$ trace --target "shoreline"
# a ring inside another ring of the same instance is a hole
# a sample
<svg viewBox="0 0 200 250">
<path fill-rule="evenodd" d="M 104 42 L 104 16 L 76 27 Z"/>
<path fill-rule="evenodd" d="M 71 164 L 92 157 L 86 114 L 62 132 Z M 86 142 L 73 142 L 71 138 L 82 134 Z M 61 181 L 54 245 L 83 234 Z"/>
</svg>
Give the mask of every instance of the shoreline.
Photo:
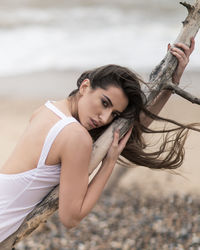
<svg viewBox="0 0 200 250">
<path fill-rule="evenodd" d="M 65 98 L 72 90 L 76 88 L 76 82 L 78 78 L 84 70 L 77 70 L 67 70 L 59 71 L 53 70 L 37 72 L 30 73 L 26 74 L 9 76 L 0 76 L 0 98 L 7 98 L 9 97 L 17 99 L 33 99 L 54 98 Z M 187 91 L 194 95 L 200 94 L 200 71 L 186 71 L 183 76 L 181 82 L 180 86 Z M 147 83 L 150 72 L 141 72 L 137 72 Z"/>
<path fill-rule="evenodd" d="M 7 98 L 22 99 L 20 98 L 31 100 L 29 99 L 35 100 L 46 99 L 46 98 L 50 99 L 54 98 L 58 99 L 61 98 L 65 98 L 72 90 L 76 88 L 76 81 L 80 74 L 80 71 L 47 71 L 35 72 L 27 74 L 12 76 L 0 77 L 0 82 L 3 84 L 0 84 L 0 96 Z"/>
</svg>

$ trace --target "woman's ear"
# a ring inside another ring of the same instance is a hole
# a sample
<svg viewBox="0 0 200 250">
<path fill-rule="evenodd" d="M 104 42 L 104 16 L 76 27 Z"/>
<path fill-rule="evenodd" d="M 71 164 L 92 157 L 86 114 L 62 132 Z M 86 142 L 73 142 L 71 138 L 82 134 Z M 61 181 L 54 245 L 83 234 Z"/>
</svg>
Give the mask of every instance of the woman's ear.
<svg viewBox="0 0 200 250">
<path fill-rule="evenodd" d="M 90 80 L 88 79 L 84 79 L 86 80 L 83 80 L 79 88 L 79 91 L 80 95 L 84 95 L 88 90 L 89 92 L 90 86 Z"/>
</svg>

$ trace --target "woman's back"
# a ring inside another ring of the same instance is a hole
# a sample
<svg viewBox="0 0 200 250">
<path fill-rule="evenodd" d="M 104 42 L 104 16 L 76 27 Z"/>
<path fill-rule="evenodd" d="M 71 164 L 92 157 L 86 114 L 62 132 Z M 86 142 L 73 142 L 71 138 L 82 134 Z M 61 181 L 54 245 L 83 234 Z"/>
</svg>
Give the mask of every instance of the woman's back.
<svg viewBox="0 0 200 250">
<path fill-rule="evenodd" d="M 3 167 L 0 173 L 0 219 L 1 223 L 0 228 L 0 241 L 2 241 L 12 233 L 17 230 L 27 214 L 31 212 L 33 209 L 53 187 L 59 183 L 60 173 L 60 165 L 58 159 L 58 155 L 56 152 L 56 137 L 65 126 L 76 121 L 73 117 L 67 117 L 56 108 L 52 103 L 49 102 L 45 105 L 49 108 L 43 107 L 35 114 L 21 139 L 20 140 L 11 156 Z"/>
<path fill-rule="evenodd" d="M 50 129 L 56 122 L 60 120 L 59 116 L 55 114 L 45 106 L 43 106 L 36 110 L 31 118 L 29 123 L 26 129 L 17 144 L 14 150 L 8 159 L 2 167 L 0 167 L 0 173 L 7 174 L 14 174 L 24 172 L 34 168 L 36 168 L 45 139 Z M 60 162 L 55 151 L 56 147 L 53 144 L 53 148 L 50 153 L 46 161 L 47 165 L 54 165 Z"/>
</svg>

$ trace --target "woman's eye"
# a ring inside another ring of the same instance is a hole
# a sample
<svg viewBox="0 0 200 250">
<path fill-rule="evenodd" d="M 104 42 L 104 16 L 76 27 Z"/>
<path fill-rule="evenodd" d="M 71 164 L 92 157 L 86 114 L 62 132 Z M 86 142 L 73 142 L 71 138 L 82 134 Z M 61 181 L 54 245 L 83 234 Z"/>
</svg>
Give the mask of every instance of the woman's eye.
<svg viewBox="0 0 200 250">
<path fill-rule="evenodd" d="M 102 103 L 104 107 L 108 107 L 108 105 L 107 101 L 103 100 L 102 99 Z"/>
</svg>

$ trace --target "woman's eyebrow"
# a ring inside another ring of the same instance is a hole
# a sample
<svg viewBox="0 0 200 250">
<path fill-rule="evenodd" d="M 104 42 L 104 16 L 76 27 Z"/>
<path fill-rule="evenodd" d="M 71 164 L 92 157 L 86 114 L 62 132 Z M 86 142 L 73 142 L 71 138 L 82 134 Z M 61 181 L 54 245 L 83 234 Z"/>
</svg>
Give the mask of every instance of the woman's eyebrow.
<svg viewBox="0 0 200 250">
<path fill-rule="evenodd" d="M 106 97 L 106 99 L 109 103 L 109 104 L 112 108 L 113 106 L 112 102 L 108 96 L 104 95 L 103 95 L 105 99 Z M 115 112 L 119 115 L 121 115 L 122 112 L 118 111 Z"/>
<path fill-rule="evenodd" d="M 111 106 L 113 107 L 113 105 L 109 97 L 103 94 L 104 98 L 106 98 L 110 105 Z"/>
</svg>

